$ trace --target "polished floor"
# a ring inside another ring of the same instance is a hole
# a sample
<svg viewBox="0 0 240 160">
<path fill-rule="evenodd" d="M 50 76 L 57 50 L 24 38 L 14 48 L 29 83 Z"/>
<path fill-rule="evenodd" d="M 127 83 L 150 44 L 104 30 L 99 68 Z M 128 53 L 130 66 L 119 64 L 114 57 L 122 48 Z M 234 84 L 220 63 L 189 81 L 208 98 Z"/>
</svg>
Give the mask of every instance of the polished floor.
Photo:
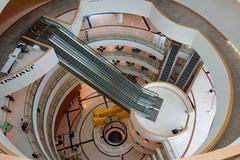
<svg viewBox="0 0 240 160">
<path fill-rule="evenodd" d="M 91 88 L 85 84 L 82 84 L 81 95 L 82 99 L 89 98 L 89 100 L 83 101 L 82 104 L 84 109 L 81 114 L 76 116 L 81 116 L 78 122 L 78 125 L 74 132 L 75 137 L 71 138 L 71 143 L 68 135 L 63 133 L 69 133 L 68 128 L 68 124 L 67 120 L 68 116 L 65 114 L 60 124 L 57 134 L 62 136 L 64 141 L 62 145 L 57 145 L 57 149 L 59 150 L 59 154 L 63 157 L 73 156 L 75 154 L 69 146 L 74 145 L 79 145 L 75 151 L 78 157 L 84 160 L 104 159 L 109 160 L 131 159 L 138 160 L 142 160 L 147 158 L 147 156 L 135 150 L 132 145 L 129 139 L 128 139 L 123 143 L 119 145 L 115 146 L 110 145 L 104 140 L 103 135 L 103 126 L 95 126 L 93 122 L 93 110 L 97 108 L 106 108 L 110 107 L 114 105 L 113 103 L 106 99 L 106 102 L 102 95 L 97 96 L 98 94 Z M 70 111 L 72 110 L 77 106 L 73 104 L 78 102 L 77 100 L 73 100 L 71 108 L 67 109 Z M 120 121 L 127 127 L 128 119 Z M 75 118 L 69 118 L 71 124 Z"/>
</svg>

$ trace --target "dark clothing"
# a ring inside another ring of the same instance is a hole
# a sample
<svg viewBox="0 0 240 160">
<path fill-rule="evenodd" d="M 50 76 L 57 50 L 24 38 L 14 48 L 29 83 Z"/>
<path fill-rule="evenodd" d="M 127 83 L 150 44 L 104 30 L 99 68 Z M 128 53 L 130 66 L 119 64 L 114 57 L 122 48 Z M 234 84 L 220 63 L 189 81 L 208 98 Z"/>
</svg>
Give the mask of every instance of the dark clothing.
<svg viewBox="0 0 240 160">
<path fill-rule="evenodd" d="M 12 96 L 8 95 L 4 97 L 9 98 L 9 100 L 14 102 L 14 98 Z"/>
</svg>

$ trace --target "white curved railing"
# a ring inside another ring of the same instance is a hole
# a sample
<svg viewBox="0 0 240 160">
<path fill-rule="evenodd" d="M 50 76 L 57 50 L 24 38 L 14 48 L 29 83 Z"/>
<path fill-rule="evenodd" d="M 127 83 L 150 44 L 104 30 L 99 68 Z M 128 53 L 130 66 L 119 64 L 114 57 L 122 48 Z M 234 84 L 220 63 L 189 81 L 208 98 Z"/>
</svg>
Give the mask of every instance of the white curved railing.
<svg viewBox="0 0 240 160">
<path fill-rule="evenodd" d="M 218 104 L 220 104 L 222 99 L 223 101 L 222 106 L 226 107 L 225 108 L 221 107 L 222 111 L 220 114 L 218 111 L 218 116 L 227 117 L 226 113 L 229 109 L 227 107 L 230 99 L 229 94 L 230 96 L 231 89 L 230 91 L 229 77 L 225 68 L 224 69 L 224 65 L 219 57 L 214 57 L 208 58 L 210 52 L 215 53 L 215 55 L 217 55 L 217 51 L 209 44 L 207 39 L 200 33 L 196 33 L 195 35 L 194 33 L 193 39 L 188 40 L 186 39 L 181 39 L 178 37 L 181 41 L 192 42 L 187 44 L 192 44 L 196 47 L 199 52 L 200 56 L 203 52 L 207 53 L 203 55 L 204 59 L 205 59 L 209 58 L 208 63 L 209 65 L 210 63 L 210 69 L 212 73 L 213 71 L 213 78 L 217 80 L 217 79 L 221 79 L 223 81 L 217 82 L 216 88 L 219 93 Z M 213 138 L 220 129 L 222 124 L 223 124 L 224 120 L 221 119 L 217 124 L 215 122 L 215 126 L 214 133 L 210 139 L 214 139 Z M 175 32 L 179 29 L 174 30 L 174 28 L 173 26 L 177 24 L 171 23 L 171 26 L 169 22 L 167 23 L 170 27 L 168 29 Z M 216 64 L 211 64 L 211 61 L 215 58 L 219 60 L 220 61 Z M 219 72 L 219 71 L 215 73 L 214 72 L 215 68 L 221 70 L 221 76 Z M 166 30 L 166 26 L 162 28 L 164 28 L 166 33 L 171 31 Z M 188 37 L 191 32 L 189 30 L 189 34 L 184 36 Z M 98 11 L 102 9 L 100 6 L 101 9 L 94 9 Z M 202 48 L 202 46 L 204 46 L 207 48 Z M 114 6 L 116 5 L 114 4 L 110 4 Z M 155 14 L 159 16 L 159 13 Z M 223 85 L 227 87 L 222 87 Z M 157 21 L 157 19 L 154 20 Z M 175 35 L 178 36 L 180 35 Z"/>
<path fill-rule="evenodd" d="M 49 110 L 50 106 L 49 105 L 49 101 L 51 104 L 51 99 L 54 97 L 57 92 L 64 93 L 65 90 L 60 89 L 64 86 L 68 86 L 72 83 L 65 82 L 68 81 L 71 76 L 71 73 L 65 74 L 67 72 L 59 70 L 61 71 L 60 72 L 58 71 L 54 72 L 55 70 L 48 74 L 47 74 L 46 78 L 42 82 L 38 88 L 34 100 L 35 105 L 33 105 L 33 110 L 34 108 L 37 112 L 38 107 L 43 114 L 39 114 L 32 120 L 35 122 L 33 127 L 38 130 L 35 136 L 40 138 L 38 142 L 39 145 L 42 146 L 41 150 L 44 149 L 46 153 L 42 152 L 45 156 L 49 154 L 50 152 L 52 158 L 60 159 L 59 158 L 54 143 L 53 144 L 51 140 L 49 143 L 50 138 L 47 132 L 49 126 L 47 127 L 48 122 Z M 50 82 L 48 81 L 54 77 L 51 76 L 56 74 L 55 73 L 58 73 L 56 78 L 55 76 L 54 79 Z"/>
<path fill-rule="evenodd" d="M 160 46 L 157 44 L 153 43 L 153 41 L 149 40 L 144 40 L 143 38 L 141 39 L 131 35 L 124 35 L 126 36 L 120 35 L 115 35 L 111 34 L 113 35 L 105 35 L 89 37 L 88 45 L 93 48 L 96 48 L 102 45 L 107 45 L 111 44 L 116 45 L 126 45 L 138 48 L 142 50 L 152 54 L 157 57 L 158 57 L 158 59 L 162 60 L 166 51 L 166 48 L 168 48 L 168 46 L 163 46 L 165 45 Z M 81 40 L 82 39 L 84 38 L 80 36 Z"/>
<path fill-rule="evenodd" d="M 45 157 L 45 155 L 40 146 L 38 143 L 37 139 L 33 130 L 33 125 L 32 118 L 33 120 L 32 113 L 32 108 L 34 100 L 35 93 L 37 90 L 39 84 L 41 80 L 41 79 L 37 81 L 36 81 L 29 86 L 26 97 L 25 102 L 24 113 L 24 117 L 27 121 L 31 122 L 29 127 L 27 128 L 31 131 L 27 133 L 26 133 L 28 141 L 33 151 L 39 153 L 44 157 Z"/>
<path fill-rule="evenodd" d="M 47 148 L 46 143 L 42 142 L 43 138 L 44 138 L 41 131 L 45 129 L 39 127 L 39 121 L 41 121 L 41 119 L 39 119 L 38 109 L 39 109 L 41 114 L 41 110 L 44 110 L 39 102 L 42 97 L 42 92 L 45 88 L 45 86 L 49 81 L 51 77 L 51 74 L 52 73 L 55 73 L 57 67 L 55 67 L 55 69 L 51 71 L 52 72 L 49 74 L 48 74 L 44 77 L 39 85 L 39 86 L 35 94 L 34 99 L 32 113 L 33 128 L 35 135 L 37 139 L 37 141 L 41 149 L 45 156 L 49 159 L 54 158 L 54 156 L 50 149 L 49 151 Z M 51 157 L 51 158 L 49 157 L 50 155 Z"/>
<path fill-rule="evenodd" d="M 29 89 L 27 93 L 25 104 L 24 114 L 26 119 L 29 121 L 31 121 L 32 126 L 30 127 L 30 131 L 27 135 L 29 142 L 33 150 L 34 151 L 41 154 L 41 158 L 46 157 L 43 159 L 46 159 L 48 157 L 49 151 L 48 149 L 46 153 L 46 146 L 45 142 L 44 145 L 41 140 L 43 140 L 44 136 L 42 135 L 41 137 L 42 130 L 40 130 L 44 127 L 39 127 L 36 121 L 39 120 L 39 116 L 37 112 L 37 109 L 45 109 L 43 108 L 39 108 L 41 105 L 38 106 L 37 99 L 39 100 L 39 96 L 41 96 L 39 89 L 40 90 L 42 91 L 44 89 L 43 87 L 48 81 L 52 74 L 50 72 L 49 75 L 48 75 L 43 78 L 44 80 L 34 82 Z M 51 71 L 53 72 L 54 74 L 57 67 Z M 58 79 L 59 78 L 55 78 L 56 82 Z M 38 129 L 37 134 L 36 133 L 36 129 Z M 34 108 L 36 113 L 33 112 Z M 35 102 L 35 106 L 34 104 Z"/>
<path fill-rule="evenodd" d="M 43 123 L 43 119 L 41 116 L 41 114 L 43 114 L 45 110 L 45 106 L 43 102 L 42 104 L 42 100 L 44 103 L 44 99 L 47 99 L 47 94 L 51 93 L 52 87 L 54 88 L 54 87 L 58 82 L 58 81 L 62 79 L 62 78 L 65 74 L 66 73 L 57 71 L 57 70 L 58 67 L 55 67 L 52 71 L 45 76 L 41 82 L 37 91 L 34 99 L 33 110 L 33 115 L 38 115 L 33 118 L 34 128 L 34 129 L 36 137 L 39 137 L 39 139 L 38 143 L 44 145 L 41 147 L 43 147 L 42 149 L 46 150 L 51 156 L 53 160 L 56 155 L 53 154 L 52 150 L 48 144 L 48 140 L 46 139 L 44 139 L 44 128 L 42 127 Z M 51 78 L 52 74 L 58 75 L 53 79 Z M 46 85 L 50 83 L 52 86 L 50 87 Z M 40 113 L 37 112 L 38 108 L 40 111 Z M 45 94 L 43 95 L 42 93 L 44 92 Z"/>
<path fill-rule="evenodd" d="M 218 134 L 222 132 L 226 125 L 225 123 L 229 120 L 229 112 L 231 111 L 232 99 L 232 95 L 233 91 L 231 77 L 224 60 L 221 57 L 219 52 L 208 38 L 199 31 L 185 26 L 180 25 L 171 20 L 162 13 L 160 11 L 157 7 L 161 8 L 162 6 L 158 5 L 157 1 L 152 1 L 155 3 L 155 7 L 151 2 L 147 1 L 127 0 L 118 1 L 117 3 L 110 0 L 102 0 L 100 1 L 81 1 L 79 9 L 76 18 L 79 21 L 81 21 L 83 16 L 107 12 L 128 13 L 148 17 L 155 27 L 168 37 L 175 40 L 185 44 L 191 45 L 198 53 L 204 61 L 204 62 L 208 67 L 212 74 L 218 96 L 217 101 L 218 106 L 216 115 L 216 119 L 213 124 L 213 127 L 208 137 L 205 142 L 200 148 L 197 152 L 199 153 L 210 146 L 211 142 L 216 140 L 215 138 Z M 77 25 L 73 23 L 75 29 L 74 33 L 79 33 L 81 25 L 77 26 Z M 217 80 L 221 79 L 221 81 Z"/>
<path fill-rule="evenodd" d="M 56 70 L 56 68 L 50 73 L 49 73 L 44 77 L 39 86 L 35 96 L 34 97 L 34 101 L 33 112 L 34 110 L 36 111 L 31 113 L 34 115 L 37 114 L 37 109 L 39 108 L 41 111 L 42 113 L 44 110 L 44 119 L 42 123 L 44 124 L 43 130 L 44 132 L 44 136 L 42 136 L 39 135 L 40 131 L 39 130 L 41 127 L 41 126 L 35 124 L 36 123 L 40 123 L 40 121 L 42 118 L 41 116 L 40 118 L 38 113 L 38 117 L 37 119 L 36 117 L 34 121 L 38 121 L 34 123 L 36 126 L 35 129 L 38 128 L 38 129 L 36 136 L 38 137 L 41 139 L 44 137 L 45 137 L 46 144 L 48 149 L 49 150 L 51 155 L 54 157 L 53 154 L 50 149 L 52 148 L 50 147 L 56 147 L 53 145 L 49 146 L 51 143 L 48 142 L 49 135 L 47 133 L 47 127 L 46 123 L 50 121 L 46 118 L 50 115 L 45 113 L 49 113 L 49 108 L 51 108 L 52 112 L 55 108 L 56 107 L 50 107 L 50 102 L 53 97 L 55 96 L 56 90 L 54 92 L 55 87 L 52 86 L 52 83 L 50 84 L 48 84 L 48 82 L 50 78 L 53 74 L 56 75 L 54 71 Z M 43 105 L 46 103 L 41 102 L 40 104 L 41 99 L 44 98 L 41 96 L 44 90 L 45 90 L 48 94 L 44 96 L 46 98 L 42 99 L 48 100 L 46 106 Z M 49 87 L 50 91 L 46 91 L 46 89 L 45 89 L 47 84 L 51 86 Z M 55 82 L 59 81 L 59 80 L 60 79 L 55 77 Z M 64 93 L 64 91 L 60 91 L 60 93 Z M 62 83 L 65 83 L 65 81 L 62 81 Z M 44 144 L 41 148 L 43 149 Z M 59 78 L 59 76 L 61 75 L 57 74 Z M 56 97 L 60 97 L 62 96 L 58 96 Z M 60 82 L 57 84 L 59 85 Z M 50 96 L 46 96 L 49 95 L 50 93 Z M 45 107 L 47 108 L 42 108 Z M 59 102 L 58 100 L 57 102 Z M 56 111 L 55 113 L 57 113 Z M 53 125 L 49 125 L 51 126 Z M 49 127 L 51 128 L 53 127 Z"/>
<path fill-rule="evenodd" d="M 127 61 L 132 62 L 141 66 L 145 66 L 143 67 L 147 68 L 156 74 L 158 74 L 160 66 L 160 64 L 161 64 L 159 60 L 154 60 L 148 57 L 149 56 L 144 56 L 137 54 L 132 53 L 118 52 L 106 52 L 102 53 L 99 54 L 102 54 L 106 59 L 111 60 L 122 60 L 126 62 Z"/>
<path fill-rule="evenodd" d="M 64 87 L 60 89 L 58 93 L 56 94 L 55 93 L 55 97 L 52 102 L 50 107 L 51 109 L 48 114 L 47 126 L 48 134 L 48 138 L 52 140 L 51 141 L 50 144 L 56 149 L 55 143 L 55 139 L 54 135 L 55 125 L 57 114 L 63 101 L 68 94 L 78 85 L 82 82 L 81 81 L 75 78 L 74 78 L 68 82 Z M 56 98 L 56 97 L 57 94 L 58 98 Z"/>
<path fill-rule="evenodd" d="M 55 129 L 53 126 L 53 121 L 52 121 L 55 110 L 55 103 L 57 103 L 62 100 L 64 100 L 67 95 L 65 95 L 66 92 L 70 90 L 70 91 L 79 84 L 79 81 L 70 75 L 70 73 L 69 72 L 68 78 L 64 80 L 61 81 L 56 87 L 50 95 L 49 99 L 48 99 L 45 107 L 48 108 L 48 112 L 47 115 L 44 115 L 44 120 L 45 118 L 44 125 L 44 130 L 46 131 L 44 135 L 46 140 L 47 139 L 48 139 L 50 147 L 52 148 L 57 155 L 57 156 L 60 160 L 59 154 L 58 156 L 57 150 L 55 145 L 54 132 L 51 131 Z"/>
<path fill-rule="evenodd" d="M 41 126 L 43 129 L 43 136 L 46 142 L 48 149 L 54 153 L 56 159 L 56 157 L 58 157 L 57 151 L 53 149 L 50 145 L 49 139 L 47 135 L 47 117 L 49 109 L 48 104 L 48 103 L 52 98 L 52 94 L 54 94 L 56 89 L 58 89 L 64 82 L 65 84 L 65 77 L 69 76 L 70 75 L 65 73 L 67 72 L 63 71 L 62 70 L 62 75 L 60 79 L 59 78 L 54 81 L 53 83 L 45 85 L 48 89 L 47 95 L 45 94 L 43 94 L 44 92 L 41 93 L 46 96 L 45 97 L 42 101 L 44 110 L 43 115 L 39 116 L 39 120 L 40 118 L 42 121 Z"/>
</svg>

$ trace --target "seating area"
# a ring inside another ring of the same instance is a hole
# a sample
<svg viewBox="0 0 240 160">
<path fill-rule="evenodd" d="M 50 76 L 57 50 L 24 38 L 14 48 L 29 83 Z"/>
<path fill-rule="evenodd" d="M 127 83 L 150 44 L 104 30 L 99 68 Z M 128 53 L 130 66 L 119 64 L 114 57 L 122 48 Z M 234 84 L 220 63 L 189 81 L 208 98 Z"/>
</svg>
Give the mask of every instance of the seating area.
<svg viewBox="0 0 240 160">
<path fill-rule="evenodd" d="M 137 53 L 141 52 L 141 50 L 137 48 L 133 48 L 132 51 L 133 53 Z"/>
<path fill-rule="evenodd" d="M 119 51 L 120 51 L 124 49 L 124 45 L 120 46 L 121 45 L 118 45 L 114 48 Z"/>
<path fill-rule="evenodd" d="M 99 46 L 97 49 L 97 51 L 102 52 L 106 49 L 106 46 Z"/>
</svg>

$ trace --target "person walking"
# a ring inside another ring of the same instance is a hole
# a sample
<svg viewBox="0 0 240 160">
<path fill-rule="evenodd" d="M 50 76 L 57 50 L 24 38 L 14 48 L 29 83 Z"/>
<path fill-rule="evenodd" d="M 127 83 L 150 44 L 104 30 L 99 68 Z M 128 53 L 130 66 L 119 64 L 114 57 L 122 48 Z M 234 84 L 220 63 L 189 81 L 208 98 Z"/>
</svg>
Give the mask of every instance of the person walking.
<svg viewBox="0 0 240 160">
<path fill-rule="evenodd" d="M 6 106 L 2 106 L 1 109 L 2 110 L 8 113 L 9 113 L 13 112 Z"/>
<path fill-rule="evenodd" d="M 14 102 L 14 98 L 10 95 L 6 95 L 8 96 L 4 96 L 7 98 L 11 101 Z"/>
<path fill-rule="evenodd" d="M 39 153 L 35 152 L 34 153 L 33 151 L 32 156 L 34 159 L 39 159 L 40 155 Z"/>
<path fill-rule="evenodd" d="M 22 118 L 21 121 L 21 128 L 24 132 L 28 133 L 28 121 L 27 123 L 26 119 Z"/>
<path fill-rule="evenodd" d="M 89 39 L 88 36 L 89 38 L 88 32 L 86 29 L 85 34 L 86 40 L 88 43 Z"/>
</svg>

